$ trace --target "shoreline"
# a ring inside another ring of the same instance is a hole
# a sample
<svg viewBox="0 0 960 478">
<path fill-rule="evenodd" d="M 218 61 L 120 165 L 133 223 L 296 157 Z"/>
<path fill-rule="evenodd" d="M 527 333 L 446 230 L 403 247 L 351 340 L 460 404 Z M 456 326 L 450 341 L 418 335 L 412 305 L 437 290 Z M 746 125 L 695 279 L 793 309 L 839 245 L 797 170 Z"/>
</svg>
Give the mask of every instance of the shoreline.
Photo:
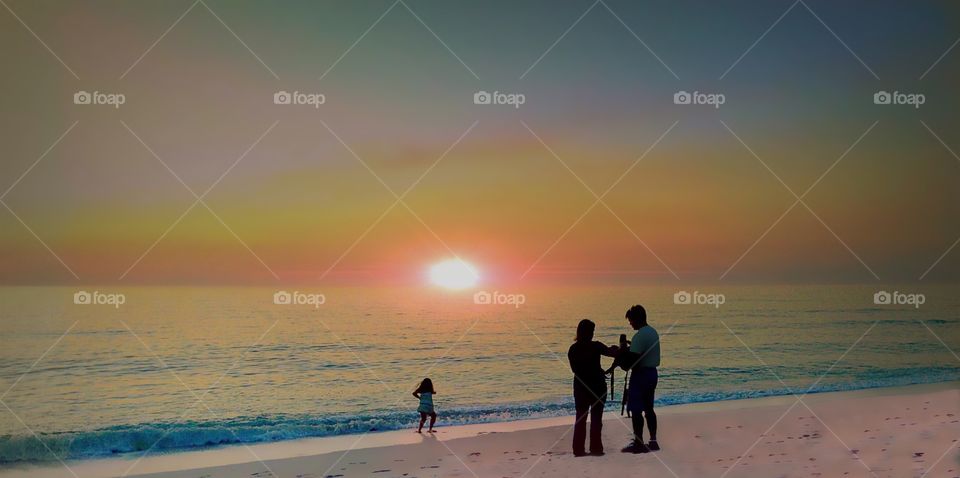
<svg viewBox="0 0 960 478">
<path fill-rule="evenodd" d="M 420 446 L 427 438 L 408 429 L 360 434 L 307 438 L 249 445 L 238 444 L 200 450 L 190 450 L 151 455 L 139 460 L 140 454 L 134 453 L 123 456 L 72 461 L 66 463 L 75 474 L 83 478 L 91 477 L 154 474 L 158 473 L 175 476 L 200 476 L 190 473 L 198 470 L 221 471 L 237 467 L 267 469 L 261 462 L 270 463 L 270 468 L 276 469 L 274 465 L 305 460 L 319 460 L 344 455 L 344 451 L 351 450 L 350 454 L 363 455 L 396 449 Z M 466 425 L 440 426 L 435 437 L 445 448 L 449 442 L 466 443 L 496 434 L 515 436 L 531 434 L 554 434 L 558 451 L 569 448 L 569 435 L 560 437 L 572 424 L 573 416 L 564 416 Z M 940 383 L 808 394 L 802 399 L 808 405 L 870 401 L 909 400 L 909 396 L 928 396 L 957 395 L 952 408 L 960 408 L 960 381 Z M 698 414 L 715 417 L 764 414 L 788 407 L 796 401 L 792 395 L 674 405 L 661 407 L 657 411 L 667 422 L 684 420 Z M 39 478 L 73 476 L 65 467 L 55 463 L 15 465 L 0 471 L 0 477 L 30 476 Z M 628 436 L 628 429 L 623 427 L 619 413 L 606 412 L 605 417 L 605 433 Z M 607 441 L 608 452 L 617 452 L 621 441 Z"/>
</svg>

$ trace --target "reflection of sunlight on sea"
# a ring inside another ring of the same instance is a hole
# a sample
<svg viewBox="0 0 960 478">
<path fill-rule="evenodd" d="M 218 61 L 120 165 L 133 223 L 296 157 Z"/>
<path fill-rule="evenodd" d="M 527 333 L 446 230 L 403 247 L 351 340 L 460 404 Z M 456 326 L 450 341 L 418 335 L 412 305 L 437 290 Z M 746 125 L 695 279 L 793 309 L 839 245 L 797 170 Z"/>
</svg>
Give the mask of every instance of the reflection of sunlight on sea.
<svg viewBox="0 0 960 478">
<path fill-rule="evenodd" d="M 717 289 L 727 297 L 722 307 L 673 305 L 673 288 L 544 288 L 524 290 L 524 305 L 474 305 L 472 292 L 353 288 L 323 290 L 327 302 L 319 307 L 272 304 L 273 290 L 250 288 L 125 288 L 127 303 L 119 308 L 72 305 L 72 290 L 57 288 L 0 288 L 4 306 L 0 323 L 0 375 L 11 385 L 76 320 L 77 325 L 3 400 L 58 450 L 76 456 L 135 450 L 170 432 L 161 449 L 227 442 L 268 440 L 404 427 L 417 402 L 409 395 L 419 379 L 428 373 L 437 386 L 437 407 L 445 423 L 509 419 L 569 413 L 571 378 L 565 357 L 577 321 L 585 316 L 598 322 L 597 339 L 610 343 L 629 331 L 622 313 L 632 303 L 643 302 L 662 337 L 663 364 L 658 392 L 663 404 L 787 393 L 777 376 L 798 392 L 806 391 L 876 320 L 879 324 L 818 383 L 817 391 L 960 379 L 958 362 L 917 319 L 923 320 L 950 346 L 960 350 L 960 323 L 954 287 L 926 287 L 927 303 L 921 309 L 873 306 L 871 287 L 728 287 Z M 0 461 L 49 458 L 41 446 L 26 439 L 22 427 L 8 414 L 0 423 L 0 449 Z M 724 326 L 724 322 L 767 364 L 767 368 Z M 197 404 L 194 391 L 213 412 Z M 150 350 L 124 327 L 126 322 Z M 75 432 L 52 438 L 52 432 Z"/>
</svg>

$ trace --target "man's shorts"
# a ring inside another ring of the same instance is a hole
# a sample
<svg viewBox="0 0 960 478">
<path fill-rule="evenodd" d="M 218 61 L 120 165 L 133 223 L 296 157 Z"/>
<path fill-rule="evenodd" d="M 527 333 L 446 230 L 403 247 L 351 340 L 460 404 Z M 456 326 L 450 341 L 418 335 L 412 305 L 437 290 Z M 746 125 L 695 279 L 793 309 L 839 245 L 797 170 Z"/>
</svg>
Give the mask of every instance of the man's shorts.
<svg viewBox="0 0 960 478">
<path fill-rule="evenodd" d="M 631 373 L 628 390 L 628 408 L 631 413 L 638 413 L 647 410 L 653 410 L 655 390 L 658 382 L 658 373 L 656 368 L 652 367 L 638 367 L 631 370 Z"/>
</svg>

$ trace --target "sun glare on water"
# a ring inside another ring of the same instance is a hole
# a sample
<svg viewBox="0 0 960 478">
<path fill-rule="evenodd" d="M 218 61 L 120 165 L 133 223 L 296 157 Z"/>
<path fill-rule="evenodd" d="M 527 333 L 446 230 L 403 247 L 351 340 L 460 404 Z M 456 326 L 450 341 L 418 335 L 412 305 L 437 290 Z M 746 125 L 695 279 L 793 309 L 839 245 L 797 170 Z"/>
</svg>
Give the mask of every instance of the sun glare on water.
<svg viewBox="0 0 960 478">
<path fill-rule="evenodd" d="M 429 272 L 430 281 L 435 285 L 449 289 L 462 289 L 472 287 L 476 284 L 479 278 L 478 272 L 471 264 L 459 259 L 451 259 L 432 265 Z"/>
</svg>

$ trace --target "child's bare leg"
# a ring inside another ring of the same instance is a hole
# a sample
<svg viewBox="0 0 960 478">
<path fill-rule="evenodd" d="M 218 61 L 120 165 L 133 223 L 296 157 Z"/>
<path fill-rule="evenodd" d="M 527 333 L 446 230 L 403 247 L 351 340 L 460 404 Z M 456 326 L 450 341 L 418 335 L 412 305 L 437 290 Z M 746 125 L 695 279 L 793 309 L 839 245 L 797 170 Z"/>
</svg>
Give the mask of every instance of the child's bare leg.
<svg viewBox="0 0 960 478">
<path fill-rule="evenodd" d="M 427 414 L 422 412 L 420 414 L 421 416 L 418 428 L 417 433 L 421 433 L 422 432 L 422 428 L 426 420 Z"/>
<path fill-rule="evenodd" d="M 435 423 L 437 418 L 437 414 L 433 411 L 430 415 L 430 422 L 428 431 L 432 432 Z"/>
</svg>

